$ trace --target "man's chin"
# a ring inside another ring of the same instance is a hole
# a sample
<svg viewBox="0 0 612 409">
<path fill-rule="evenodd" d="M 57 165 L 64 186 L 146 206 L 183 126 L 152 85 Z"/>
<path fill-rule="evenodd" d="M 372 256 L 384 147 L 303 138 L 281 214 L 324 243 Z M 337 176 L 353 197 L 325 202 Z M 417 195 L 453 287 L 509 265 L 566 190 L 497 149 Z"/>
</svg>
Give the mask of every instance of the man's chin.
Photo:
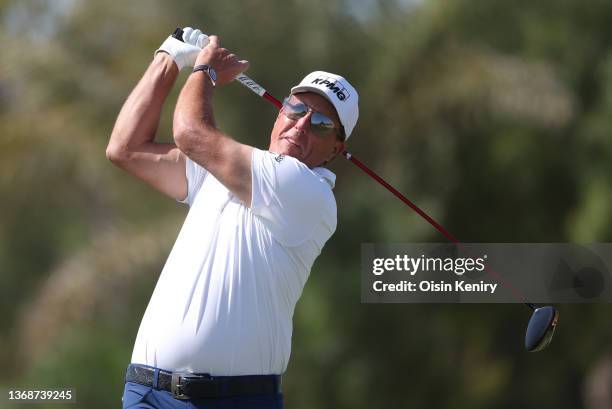
<svg viewBox="0 0 612 409">
<path fill-rule="evenodd" d="M 287 156 L 293 157 L 301 161 L 303 156 L 302 149 L 298 146 L 289 142 L 284 142 L 279 144 L 277 149 L 277 153 Z"/>
</svg>

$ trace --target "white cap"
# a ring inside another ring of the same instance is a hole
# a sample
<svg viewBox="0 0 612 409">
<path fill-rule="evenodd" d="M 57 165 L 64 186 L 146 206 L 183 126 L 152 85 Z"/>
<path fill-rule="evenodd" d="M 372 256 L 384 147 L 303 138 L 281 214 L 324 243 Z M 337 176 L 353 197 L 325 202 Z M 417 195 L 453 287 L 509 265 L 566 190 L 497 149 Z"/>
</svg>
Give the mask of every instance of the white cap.
<svg viewBox="0 0 612 409">
<path fill-rule="evenodd" d="M 331 102 L 335 108 L 341 123 L 344 128 L 347 140 L 356 125 L 359 113 L 358 106 L 358 94 L 355 88 L 343 77 L 335 74 L 322 71 L 314 71 L 306 76 L 299 84 L 291 89 L 291 94 L 303 92 L 314 92 L 324 97 Z"/>
</svg>

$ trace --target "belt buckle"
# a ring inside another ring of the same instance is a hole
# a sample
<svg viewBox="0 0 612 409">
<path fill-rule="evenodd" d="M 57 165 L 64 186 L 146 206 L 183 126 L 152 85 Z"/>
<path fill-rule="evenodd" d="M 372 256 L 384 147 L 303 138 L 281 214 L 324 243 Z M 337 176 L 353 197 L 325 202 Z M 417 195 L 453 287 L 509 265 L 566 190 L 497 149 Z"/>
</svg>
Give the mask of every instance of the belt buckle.
<svg viewBox="0 0 612 409">
<path fill-rule="evenodd" d="M 180 383 L 183 378 L 184 380 L 184 375 L 188 375 L 185 373 L 172 373 L 171 382 L 171 391 L 172 395 L 175 399 L 184 400 L 190 399 L 191 398 L 183 393 L 183 389 L 184 385 Z"/>
<path fill-rule="evenodd" d="M 176 399 L 183 400 L 187 400 L 192 398 L 184 393 L 184 385 L 181 381 L 189 379 L 206 380 L 210 380 L 213 378 L 207 374 L 197 374 L 186 372 L 179 372 L 177 373 L 172 373 L 171 382 L 171 390 L 172 396 Z"/>
</svg>

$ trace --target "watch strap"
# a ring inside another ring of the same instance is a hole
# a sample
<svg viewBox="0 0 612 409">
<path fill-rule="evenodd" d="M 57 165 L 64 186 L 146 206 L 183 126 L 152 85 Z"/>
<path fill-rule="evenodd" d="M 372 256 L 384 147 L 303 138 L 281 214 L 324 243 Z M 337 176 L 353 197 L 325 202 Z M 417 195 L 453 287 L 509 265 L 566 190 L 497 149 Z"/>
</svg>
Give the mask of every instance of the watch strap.
<svg viewBox="0 0 612 409">
<path fill-rule="evenodd" d="M 194 67 L 192 73 L 199 72 L 197 71 L 202 71 L 206 73 L 210 79 L 213 85 L 213 86 L 217 86 L 215 80 L 209 71 L 214 68 L 207 64 L 201 64 L 203 65 L 198 65 Z"/>
</svg>

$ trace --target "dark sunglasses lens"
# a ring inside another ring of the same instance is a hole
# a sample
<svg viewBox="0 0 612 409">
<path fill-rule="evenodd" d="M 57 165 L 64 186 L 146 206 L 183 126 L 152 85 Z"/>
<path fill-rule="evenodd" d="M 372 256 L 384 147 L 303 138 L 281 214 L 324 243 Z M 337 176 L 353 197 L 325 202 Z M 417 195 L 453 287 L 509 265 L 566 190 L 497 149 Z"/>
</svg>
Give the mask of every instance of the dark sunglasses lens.
<svg viewBox="0 0 612 409">
<path fill-rule="evenodd" d="M 285 115 L 291 119 L 298 119 L 304 116 L 308 113 L 308 108 L 305 104 L 298 102 L 293 103 L 286 99 L 283 105 L 283 109 L 285 113 Z"/>
<path fill-rule="evenodd" d="M 329 117 L 317 112 L 313 112 L 311 119 L 311 126 L 314 131 L 320 134 L 324 134 L 325 135 L 335 131 L 335 127 L 333 121 Z"/>
<path fill-rule="evenodd" d="M 332 120 L 328 117 L 318 112 L 314 112 L 312 116 L 311 123 L 312 125 L 319 126 L 319 127 L 332 129 L 334 128 L 334 124 Z"/>
</svg>

